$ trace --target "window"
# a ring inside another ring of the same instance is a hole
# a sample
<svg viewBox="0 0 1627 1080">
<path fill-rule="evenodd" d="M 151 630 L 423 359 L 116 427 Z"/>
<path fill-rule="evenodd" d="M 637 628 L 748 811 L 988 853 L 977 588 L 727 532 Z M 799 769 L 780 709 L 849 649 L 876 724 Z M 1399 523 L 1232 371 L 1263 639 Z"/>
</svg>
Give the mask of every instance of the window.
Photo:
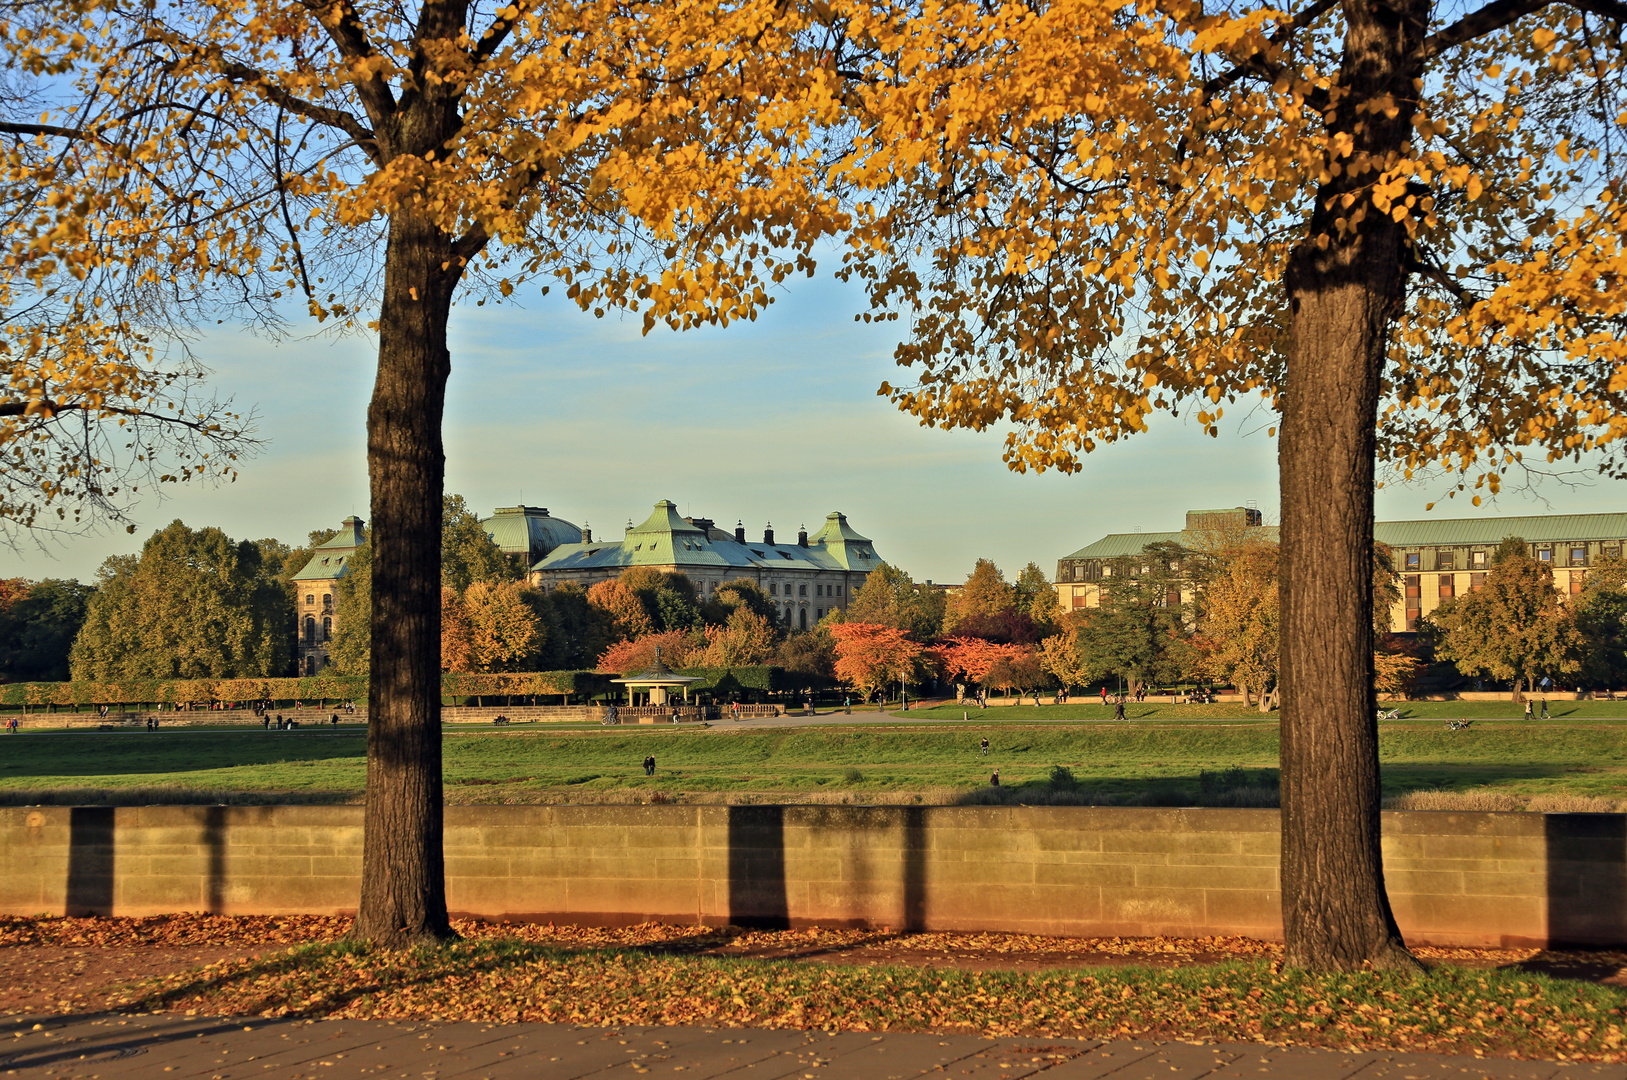
<svg viewBox="0 0 1627 1080">
<path fill-rule="evenodd" d="M 1442 549 L 1437 551 L 1436 556 L 1436 570 L 1452 570 L 1454 567 L 1454 560 L 1455 552 L 1451 549 Z"/>
<path fill-rule="evenodd" d="M 323 619 L 322 634 L 322 639 L 324 642 L 331 641 L 332 635 L 332 620 L 330 616 Z"/>
<path fill-rule="evenodd" d="M 314 617 L 309 617 L 305 618 L 304 635 L 306 645 L 314 644 L 316 640 L 316 623 Z"/>
<path fill-rule="evenodd" d="M 333 601 L 331 594 L 323 594 L 322 600 L 324 608 L 331 608 Z"/>
<path fill-rule="evenodd" d="M 1549 548 L 1542 548 L 1537 551 L 1536 557 L 1538 561 L 1551 564 L 1552 560 L 1552 550 Z"/>
<path fill-rule="evenodd" d="M 1452 574 L 1441 574 L 1438 578 L 1438 596 L 1442 599 L 1448 599 L 1454 597 L 1454 579 Z"/>
<path fill-rule="evenodd" d="M 1181 595 L 1179 589 L 1175 588 L 1167 589 L 1165 598 L 1166 606 L 1172 608 L 1179 607 L 1181 603 Z"/>
<path fill-rule="evenodd" d="M 804 597 L 808 595 L 807 593 L 806 584 L 801 584 L 798 588 L 798 595 Z"/>
<path fill-rule="evenodd" d="M 842 596 L 843 588 L 840 584 L 835 587 L 835 596 Z"/>
<path fill-rule="evenodd" d="M 1405 554 L 1405 560 L 1404 565 L 1406 570 L 1411 571 L 1416 571 L 1420 569 L 1421 563 L 1421 557 L 1419 553 L 1415 552 L 1410 552 Z"/>
<path fill-rule="evenodd" d="M 1580 594 L 1583 590 L 1586 576 L 1586 571 L 1573 571 L 1570 575 L 1570 586 L 1569 590 L 1571 594 L 1576 595 Z"/>
<path fill-rule="evenodd" d="M 1574 566 L 1585 566 L 1587 561 L 1586 556 L 1586 546 L 1574 546 L 1570 548 L 1570 563 Z"/>
<path fill-rule="evenodd" d="M 800 629 L 805 630 L 807 629 L 807 612 L 806 608 L 799 609 L 799 617 Z"/>
<path fill-rule="evenodd" d="M 769 588 L 769 595 L 778 595 L 778 583 L 770 583 Z"/>
<path fill-rule="evenodd" d="M 1102 566 L 1101 573 L 1103 577 L 1111 576 L 1112 570 L 1111 566 Z"/>
<path fill-rule="evenodd" d="M 821 584 L 816 584 L 816 595 L 823 595 L 824 586 Z"/>
<path fill-rule="evenodd" d="M 1602 555 L 1610 557 L 1619 557 L 1621 552 L 1620 543 L 1609 543 L 1601 546 Z"/>
<path fill-rule="evenodd" d="M 1471 573 L 1470 578 L 1470 591 L 1477 591 L 1484 586 L 1486 575 L 1483 571 L 1478 573 Z"/>
<path fill-rule="evenodd" d="M 1487 553 L 1482 550 L 1478 550 L 1471 553 L 1470 558 L 1470 566 L 1476 568 L 1481 568 L 1485 567 L 1487 559 Z"/>
<path fill-rule="evenodd" d="M 308 594 L 305 598 L 306 605 L 314 605 L 315 601 L 314 595 Z"/>
<path fill-rule="evenodd" d="M 816 611 L 816 618 L 822 619 L 824 615 L 824 609 L 819 607 Z"/>
<path fill-rule="evenodd" d="M 1420 577 L 1417 575 L 1410 575 L 1405 577 L 1404 582 L 1404 596 L 1410 600 L 1417 599 L 1420 595 Z M 1417 603 L 1409 603 L 1408 607 L 1417 607 Z"/>
</svg>

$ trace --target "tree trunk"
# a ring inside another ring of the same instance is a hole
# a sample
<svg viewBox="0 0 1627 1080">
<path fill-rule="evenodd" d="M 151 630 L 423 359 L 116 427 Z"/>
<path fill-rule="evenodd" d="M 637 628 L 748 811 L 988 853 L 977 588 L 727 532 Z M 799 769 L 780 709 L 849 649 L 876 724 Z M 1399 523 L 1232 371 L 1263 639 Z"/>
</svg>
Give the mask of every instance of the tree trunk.
<svg viewBox="0 0 1627 1080">
<path fill-rule="evenodd" d="M 377 380 L 368 413 L 368 448 L 373 524 L 371 677 L 369 696 L 368 757 L 362 885 L 355 933 L 378 944 L 397 945 L 452 936 L 446 908 L 443 859 L 439 645 L 440 631 L 440 548 L 444 467 L 442 414 L 450 361 L 445 337 L 456 274 L 445 269 L 455 263 L 449 238 L 424 215 L 401 210 L 392 217 L 387 247 Z"/>
<path fill-rule="evenodd" d="M 1390 326 L 1405 300 L 1407 231 L 1369 203 L 1367 189 L 1411 135 L 1413 71 L 1403 58 L 1424 39 L 1428 0 L 1345 0 L 1346 37 L 1340 83 L 1348 89 L 1329 124 L 1334 134 L 1349 134 L 1354 148 L 1339 175 L 1319 189 L 1308 237 L 1291 255 L 1286 279 L 1290 313 L 1281 443 L 1282 656 L 1281 660 L 1282 896 L 1286 959 L 1291 966 L 1338 970 L 1418 968 L 1402 941 L 1385 893 L 1380 846 L 1378 739 L 1374 696 L 1372 603 L 1374 431 Z M 1349 192 L 1367 215 L 1342 234 L 1334 219 L 1353 215 L 1339 200 Z M 1388 99 L 1388 108 L 1365 108 Z"/>
</svg>

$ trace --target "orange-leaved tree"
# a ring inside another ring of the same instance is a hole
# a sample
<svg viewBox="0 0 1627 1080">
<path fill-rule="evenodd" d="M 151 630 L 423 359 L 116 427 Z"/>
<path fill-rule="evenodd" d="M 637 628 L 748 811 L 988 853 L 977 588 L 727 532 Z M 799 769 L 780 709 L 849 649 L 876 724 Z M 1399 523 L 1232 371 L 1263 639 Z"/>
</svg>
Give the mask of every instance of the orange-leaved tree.
<svg viewBox="0 0 1627 1080">
<path fill-rule="evenodd" d="M 213 0 L 123 7 L 92 0 L 40 0 L 0 15 L 0 44 L 26 104 L 0 117 L 0 134 L 10 135 L 6 182 L 23 206 L 5 219 L 11 289 L 48 288 L 56 272 L 75 283 L 75 302 L 116 327 L 139 324 L 172 340 L 197 322 L 233 319 L 279 328 L 291 310 L 378 337 L 378 369 L 367 417 L 373 556 L 369 756 L 359 935 L 382 943 L 445 936 L 439 712 L 439 553 L 444 465 L 441 424 L 450 360 L 446 328 L 454 301 L 507 295 L 524 280 L 552 275 L 584 309 L 636 308 L 677 328 L 752 316 L 769 301 L 764 287 L 810 265 L 807 245 L 843 221 L 834 199 L 815 195 L 819 158 L 799 127 L 835 101 L 836 73 L 799 54 L 811 44 L 801 12 L 770 0 L 724 4 L 630 6 L 607 0 L 522 0 L 496 5 L 444 0 L 373 6 L 346 0 Z"/>
<path fill-rule="evenodd" d="M 1407 475 L 1443 468 L 1453 491 L 1496 490 L 1506 472 L 1596 452 L 1617 472 L 1627 419 L 1627 312 L 1623 133 L 1623 4 L 1618 0 L 1300 0 L 1280 6 L 1253 2 L 1022 0 L 978 7 L 871 0 L 846 23 L 849 44 L 836 59 L 864 116 L 840 172 L 862 201 L 848 270 L 865 280 L 881 317 L 907 316 L 911 335 L 896 354 L 911 380 L 882 390 L 926 424 L 982 429 L 1009 421 L 1006 457 L 1014 469 L 1078 469 L 1080 452 L 1143 431 L 1156 412 L 1186 415 L 1214 435 L 1228 404 L 1252 397 L 1278 416 L 1281 500 L 1282 888 L 1286 958 L 1291 965 L 1414 969 L 1388 904 L 1380 860 L 1370 576 L 1376 459 Z"/>
<path fill-rule="evenodd" d="M 867 623 L 830 623 L 828 629 L 835 642 L 836 661 L 834 668 L 836 677 L 851 686 L 864 697 L 898 680 L 914 678 L 927 649 L 909 637 L 905 630 L 896 627 Z"/>
</svg>

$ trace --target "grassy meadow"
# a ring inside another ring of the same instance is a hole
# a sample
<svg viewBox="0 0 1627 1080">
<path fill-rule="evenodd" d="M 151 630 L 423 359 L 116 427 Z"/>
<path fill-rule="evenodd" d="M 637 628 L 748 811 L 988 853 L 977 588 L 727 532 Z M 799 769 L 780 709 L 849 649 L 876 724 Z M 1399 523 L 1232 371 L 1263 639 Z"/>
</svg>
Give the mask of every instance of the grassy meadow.
<svg viewBox="0 0 1627 1080">
<path fill-rule="evenodd" d="M 961 723 L 959 709 L 911 711 L 908 721 L 768 727 L 641 727 L 569 729 L 551 725 L 452 729 L 446 735 L 444 772 L 448 800 L 455 803 L 648 801 L 991 802 L 1086 802 L 1152 805 L 1274 805 L 1279 732 L 1275 720 L 1235 706 L 1236 714 L 1179 720 L 1136 714 L 1153 706 L 1130 706 L 1128 722 L 1082 722 L 1052 713 L 1097 707 L 991 708 Z M 364 783 L 365 732 L 352 727 L 285 731 L 189 729 L 0 736 L 0 802 L 293 801 L 343 802 L 359 799 Z M 1447 731 L 1441 718 L 1509 704 L 1418 703 L 1405 710 L 1433 712 L 1381 724 L 1384 793 L 1492 793 L 1522 799 L 1557 796 L 1627 799 L 1627 719 L 1585 715 L 1610 703 L 1551 703 L 1551 721 L 1479 719 L 1466 731 Z M 645 777 L 640 764 L 648 754 L 657 758 L 657 776 Z M 998 792 L 988 786 L 995 768 L 1003 781 Z M 921 722 L 946 711 L 949 722 Z"/>
</svg>

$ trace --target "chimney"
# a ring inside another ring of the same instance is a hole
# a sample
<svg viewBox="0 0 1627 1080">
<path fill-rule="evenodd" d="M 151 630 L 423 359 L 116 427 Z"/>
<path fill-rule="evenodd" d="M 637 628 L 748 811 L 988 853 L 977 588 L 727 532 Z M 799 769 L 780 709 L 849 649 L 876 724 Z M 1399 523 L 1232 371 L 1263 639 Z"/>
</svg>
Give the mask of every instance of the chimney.
<svg viewBox="0 0 1627 1080">
<path fill-rule="evenodd" d="M 737 521 L 737 525 L 734 531 L 734 538 L 737 543 L 743 545 L 746 543 L 746 535 L 745 530 L 741 521 Z"/>
<path fill-rule="evenodd" d="M 775 545 L 773 528 L 771 522 L 765 527 L 763 543 L 766 545 Z"/>
<path fill-rule="evenodd" d="M 587 544 L 592 544 L 592 535 L 591 528 L 585 525 L 582 531 L 582 543 Z"/>
<path fill-rule="evenodd" d="M 809 547 L 808 540 L 808 536 L 804 525 L 799 529 L 798 536 L 798 546 L 805 548 Z"/>
</svg>

